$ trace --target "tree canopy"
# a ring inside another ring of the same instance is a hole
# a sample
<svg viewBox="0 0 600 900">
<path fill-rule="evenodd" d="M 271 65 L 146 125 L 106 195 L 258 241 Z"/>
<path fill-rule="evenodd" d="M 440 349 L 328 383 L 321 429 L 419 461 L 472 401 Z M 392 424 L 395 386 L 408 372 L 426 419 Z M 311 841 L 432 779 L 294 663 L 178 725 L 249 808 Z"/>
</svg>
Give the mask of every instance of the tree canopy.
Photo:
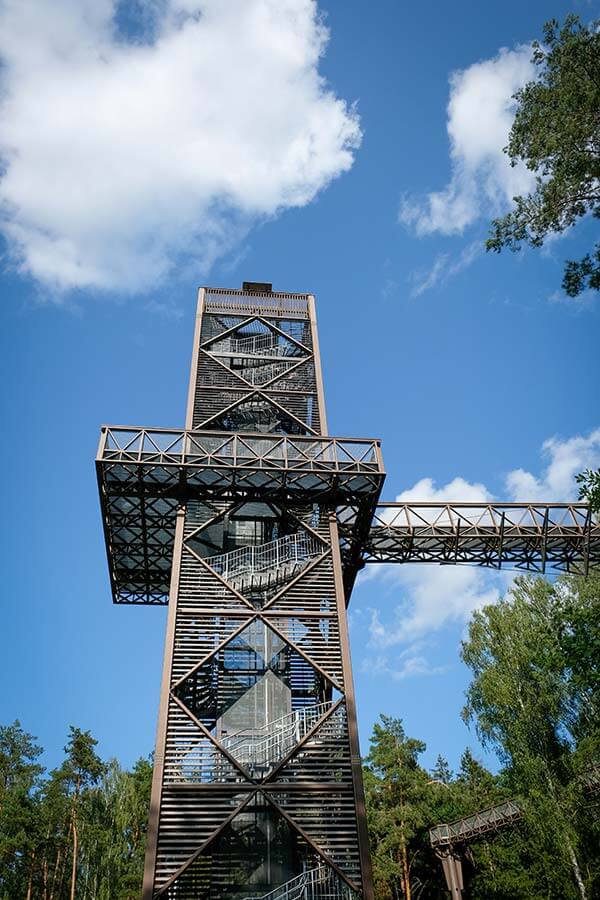
<svg viewBox="0 0 600 900">
<path fill-rule="evenodd" d="M 124 771 L 115 760 L 105 763 L 96 755 L 96 742 L 89 732 L 71 727 L 63 763 L 48 774 L 38 762 L 42 750 L 18 722 L 0 728 L 0 900 L 69 900 L 138 900 L 140 895 L 152 768 L 149 759 L 140 759 L 131 772 Z"/>
<path fill-rule="evenodd" d="M 560 234 L 587 215 L 600 218 L 600 41 L 599 20 L 584 26 L 576 15 L 569 15 L 561 26 L 557 20 L 551 20 L 544 26 L 542 42 L 533 42 L 533 62 L 537 68 L 537 77 L 515 93 L 516 113 L 505 150 L 513 166 L 523 162 L 536 175 L 535 190 L 528 195 L 514 197 L 514 208 L 504 216 L 493 221 L 486 248 L 499 252 L 506 246 L 515 251 L 525 244 L 539 248 L 551 234 Z M 600 242 L 581 259 L 566 262 L 562 286 L 568 296 L 575 297 L 586 289 L 600 290 Z"/>
<path fill-rule="evenodd" d="M 600 830 L 588 774 L 599 771 L 600 750 L 600 574 L 584 579 L 566 577 L 553 582 L 542 579 L 520 578 L 502 600 L 475 613 L 461 653 L 473 677 L 466 696 L 464 719 L 474 724 L 483 742 L 496 752 L 502 764 L 499 773 L 490 773 L 467 748 L 455 774 L 441 754 L 429 772 L 421 762 L 425 744 L 407 735 L 400 720 L 383 716 L 373 729 L 370 752 L 365 760 L 365 785 L 377 900 L 419 900 L 448 897 L 439 863 L 428 842 L 428 829 L 436 824 L 450 822 L 514 798 L 525 812 L 520 824 L 486 836 L 462 850 L 466 897 L 484 900 L 587 900 L 600 895 Z"/>
</svg>

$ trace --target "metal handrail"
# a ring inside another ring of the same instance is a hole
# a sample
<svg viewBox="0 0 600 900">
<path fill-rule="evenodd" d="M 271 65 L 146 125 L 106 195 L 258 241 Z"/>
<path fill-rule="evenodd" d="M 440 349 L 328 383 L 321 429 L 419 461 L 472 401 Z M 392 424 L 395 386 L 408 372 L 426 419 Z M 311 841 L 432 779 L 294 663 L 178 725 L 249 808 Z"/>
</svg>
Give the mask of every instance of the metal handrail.
<svg viewBox="0 0 600 900">
<path fill-rule="evenodd" d="M 263 576 L 261 580 L 265 581 L 265 576 L 271 576 L 270 581 L 284 581 L 290 576 L 289 568 L 307 564 L 310 560 L 320 555 L 323 551 L 323 543 L 312 535 L 301 531 L 264 544 L 241 547 L 229 552 L 204 558 L 205 562 L 224 579 L 232 583 L 257 575 Z"/>
<path fill-rule="evenodd" d="M 232 337 L 229 340 L 231 352 L 236 354 L 254 356 L 266 355 L 283 356 L 290 355 L 289 349 L 297 349 L 295 345 L 290 346 L 280 342 L 280 336 L 270 332 L 249 337 L 238 338 Z"/>
<path fill-rule="evenodd" d="M 276 361 L 266 365 L 244 366 L 231 370 L 243 377 L 253 385 L 265 384 L 267 382 L 278 376 L 285 374 L 290 368 L 285 361 Z"/>
<path fill-rule="evenodd" d="M 218 739 L 219 744 L 234 759 L 258 776 L 264 777 L 268 769 L 281 760 L 303 740 L 306 736 L 339 701 L 330 700 L 294 711 L 253 729 L 247 728 Z M 179 759 L 173 762 L 175 780 L 182 780 L 188 783 L 207 781 L 214 783 L 230 781 L 235 772 L 216 746 L 207 747 L 201 744 L 180 750 Z M 343 721 L 332 714 L 333 732 L 328 731 L 328 737 L 341 738 L 343 733 Z"/>
<path fill-rule="evenodd" d="M 356 894 L 329 866 L 320 865 L 296 876 L 277 888 L 259 897 L 255 895 L 250 895 L 243 900 L 354 900 Z"/>
<path fill-rule="evenodd" d="M 244 729 L 227 736 L 221 740 L 222 746 L 239 762 L 248 766 L 266 768 L 281 759 L 300 742 L 337 701 L 331 700 L 296 710 L 257 728 Z"/>
</svg>

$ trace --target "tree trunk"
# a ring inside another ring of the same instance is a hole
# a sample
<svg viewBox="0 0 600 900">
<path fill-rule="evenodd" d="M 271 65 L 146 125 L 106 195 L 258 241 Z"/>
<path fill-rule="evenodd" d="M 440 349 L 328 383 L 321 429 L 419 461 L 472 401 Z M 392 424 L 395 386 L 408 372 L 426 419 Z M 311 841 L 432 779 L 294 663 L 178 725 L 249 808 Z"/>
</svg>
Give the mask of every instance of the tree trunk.
<svg viewBox="0 0 600 900">
<path fill-rule="evenodd" d="M 575 880 L 582 900 L 587 900 L 587 894 L 576 855 L 573 847 L 570 841 L 567 838 L 567 848 L 572 867 Z"/>
<path fill-rule="evenodd" d="M 76 889 L 77 869 L 78 841 L 78 834 L 76 820 L 75 809 L 73 810 L 72 827 L 73 842 L 72 863 L 70 895 L 70 900 L 75 900 Z"/>
<path fill-rule="evenodd" d="M 26 900 L 31 900 L 32 894 L 33 877 L 34 873 L 35 857 L 35 852 L 32 852 L 29 877 L 26 896 Z"/>
<path fill-rule="evenodd" d="M 49 900 L 48 895 L 48 862 L 45 854 L 42 864 L 42 873 L 43 895 L 43 900 Z"/>
<path fill-rule="evenodd" d="M 58 849 L 50 889 L 49 900 L 53 900 L 55 887 L 56 885 L 59 869 L 62 857 L 61 849 Z"/>
<path fill-rule="evenodd" d="M 410 878 L 407 853 L 406 843 L 403 839 L 402 844 L 402 859 L 401 863 L 402 867 L 403 878 L 405 886 L 405 894 L 406 900 L 411 900 L 411 895 Z"/>
</svg>

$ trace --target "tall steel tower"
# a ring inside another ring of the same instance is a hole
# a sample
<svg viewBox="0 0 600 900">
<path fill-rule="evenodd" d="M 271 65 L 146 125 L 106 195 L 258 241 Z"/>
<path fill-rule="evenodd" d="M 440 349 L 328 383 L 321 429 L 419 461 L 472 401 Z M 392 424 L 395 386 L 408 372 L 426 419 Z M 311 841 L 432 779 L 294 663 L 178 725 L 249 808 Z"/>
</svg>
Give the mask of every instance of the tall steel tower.
<svg viewBox="0 0 600 900">
<path fill-rule="evenodd" d="M 600 560 L 600 532 L 585 504 L 377 504 L 384 477 L 379 441 L 328 437 L 313 295 L 273 292 L 268 284 L 245 283 L 242 290 L 202 288 L 199 293 L 185 430 L 103 427 L 96 462 L 114 602 L 169 605 L 143 896 L 191 900 L 244 900 L 269 896 L 269 900 L 373 898 L 346 616 L 346 608 L 357 572 L 367 562 L 438 562 L 571 570 Z"/>
</svg>

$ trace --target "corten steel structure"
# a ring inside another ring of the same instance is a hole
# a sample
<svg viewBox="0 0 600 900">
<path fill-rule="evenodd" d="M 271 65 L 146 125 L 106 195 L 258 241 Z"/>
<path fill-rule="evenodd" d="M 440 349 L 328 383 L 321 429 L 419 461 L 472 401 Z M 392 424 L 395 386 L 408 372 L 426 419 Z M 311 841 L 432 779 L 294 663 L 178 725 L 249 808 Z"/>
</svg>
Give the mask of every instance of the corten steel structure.
<svg viewBox="0 0 600 900">
<path fill-rule="evenodd" d="M 378 504 L 384 474 L 379 441 L 328 437 L 313 295 L 273 292 L 268 285 L 247 284 L 243 290 L 200 289 L 185 429 L 103 427 L 96 461 L 114 602 L 169 605 L 143 897 L 219 900 L 322 898 L 372 898 L 363 791 L 345 610 L 357 572 L 367 562 L 432 562 L 575 571 L 600 560 L 600 532 L 584 504 Z"/>
</svg>

